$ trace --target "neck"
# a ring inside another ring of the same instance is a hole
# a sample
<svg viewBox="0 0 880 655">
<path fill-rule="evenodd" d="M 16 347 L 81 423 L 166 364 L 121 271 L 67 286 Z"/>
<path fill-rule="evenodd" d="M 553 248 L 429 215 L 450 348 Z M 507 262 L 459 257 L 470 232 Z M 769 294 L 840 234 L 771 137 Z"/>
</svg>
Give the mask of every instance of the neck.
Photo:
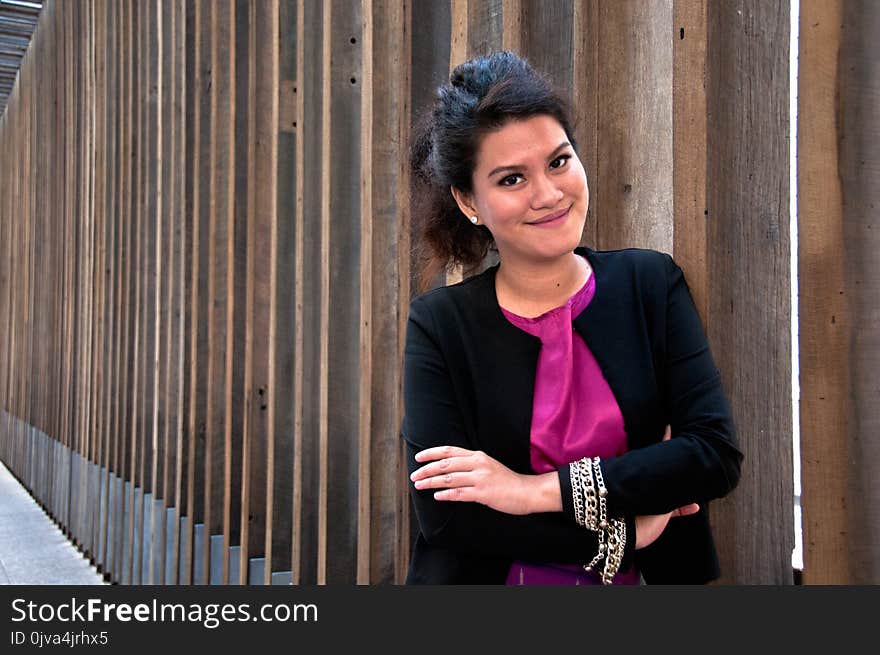
<svg viewBox="0 0 880 655">
<path fill-rule="evenodd" d="M 555 260 L 542 262 L 527 262 L 503 257 L 496 277 L 496 291 L 500 305 L 518 314 L 526 316 L 537 315 L 561 305 L 584 285 L 591 269 L 584 258 L 571 252 Z"/>
</svg>

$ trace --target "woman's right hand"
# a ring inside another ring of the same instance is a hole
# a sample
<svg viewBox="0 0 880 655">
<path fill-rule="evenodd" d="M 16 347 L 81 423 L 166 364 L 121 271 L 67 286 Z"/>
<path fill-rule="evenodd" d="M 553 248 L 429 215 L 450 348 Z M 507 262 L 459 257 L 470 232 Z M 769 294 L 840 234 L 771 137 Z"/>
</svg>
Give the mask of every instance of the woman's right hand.
<svg viewBox="0 0 880 655">
<path fill-rule="evenodd" d="M 679 516 L 686 516 L 694 514 L 699 511 L 699 505 L 695 503 L 691 503 L 666 514 L 636 516 L 635 521 L 636 543 L 635 548 L 636 550 L 649 546 L 662 534 L 671 518 Z M 668 441 L 671 437 L 671 427 L 667 425 L 665 433 L 662 441 Z"/>
<path fill-rule="evenodd" d="M 636 542 L 635 549 L 640 549 L 650 545 L 660 536 L 665 529 L 668 522 L 672 517 L 690 515 L 699 511 L 699 504 L 692 503 L 665 514 L 636 516 L 635 521 Z"/>
</svg>

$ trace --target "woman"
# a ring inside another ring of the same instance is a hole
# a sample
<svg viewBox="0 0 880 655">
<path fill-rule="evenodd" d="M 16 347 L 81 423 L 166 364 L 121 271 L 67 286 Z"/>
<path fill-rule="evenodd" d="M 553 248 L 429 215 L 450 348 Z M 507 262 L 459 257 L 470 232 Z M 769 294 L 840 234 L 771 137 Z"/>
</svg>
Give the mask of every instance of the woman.
<svg viewBox="0 0 880 655">
<path fill-rule="evenodd" d="M 566 104 L 549 83 L 518 56 L 504 51 L 458 65 L 430 111 L 415 129 L 411 155 L 415 220 L 421 220 L 421 240 L 428 252 L 423 281 L 453 263 L 473 271 L 493 246 L 500 263 L 457 284 L 428 291 L 411 302 L 405 349 L 403 427 L 419 529 L 407 583 L 558 584 L 703 583 L 720 575 L 708 522 L 707 501 L 727 494 L 738 482 L 741 458 L 720 379 L 682 273 L 668 255 L 647 250 L 597 251 L 578 247 L 590 199 L 584 170 L 578 158 Z"/>
</svg>

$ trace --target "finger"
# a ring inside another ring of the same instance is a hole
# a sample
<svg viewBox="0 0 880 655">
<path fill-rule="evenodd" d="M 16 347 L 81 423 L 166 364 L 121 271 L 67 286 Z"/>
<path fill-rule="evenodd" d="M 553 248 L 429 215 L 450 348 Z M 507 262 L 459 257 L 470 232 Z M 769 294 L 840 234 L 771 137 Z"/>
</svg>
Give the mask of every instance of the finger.
<svg viewBox="0 0 880 655">
<path fill-rule="evenodd" d="M 695 503 L 691 503 L 676 510 L 673 513 L 674 516 L 686 516 L 694 514 L 700 510 L 699 505 Z"/>
<path fill-rule="evenodd" d="M 474 501 L 475 499 L 473 492 L 474 487 L 457 487 L 450 489 L 446 489 L 434 492 L 434 499 L 442 501 Z"/>
<path fill-rule="evenodd" d="M 419 462 L 432 461 L 449 457 L 463 457 L 473 454 L 474 451 L 454 446 L 439 446 L 426 449 L 415 454 L 415 460 Z"/>
<path fill-rule="evenodd" d="M 414 485 L 416 489 L 447 488 L 454 488 L 473 485 L 473 478 L 468 472 L 455 472 L 435 476 L 415 481 Z"/>
<path fill-rule="evenodd" d="M 472 458 L 459 456 L 446 458 L 435 461 L 419 468 L 410 475 L 410 479 L 414 481 L 450 472 L 473 470 Z"/>
<path fill-rule="evenodd" d="M 662 440 L 663 441 L 667 441 L 671 439 L 671 426 L 667 425 L 665 429 L 664 436 Z"/>
</svg>

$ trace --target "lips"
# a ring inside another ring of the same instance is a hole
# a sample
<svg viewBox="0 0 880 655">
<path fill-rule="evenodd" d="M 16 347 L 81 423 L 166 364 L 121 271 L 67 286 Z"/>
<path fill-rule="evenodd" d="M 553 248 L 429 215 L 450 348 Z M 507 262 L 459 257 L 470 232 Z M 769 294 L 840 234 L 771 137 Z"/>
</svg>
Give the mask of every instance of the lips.
<svg viewBox="0 0 880 655">
<path fill-rule="evenodd" d="M 570 210 L 570 207 L 545 216 L 533 222 L 528 225 L 543 226 L 551 225 L 559 222 L 567 216 Z"/>
</svg>

